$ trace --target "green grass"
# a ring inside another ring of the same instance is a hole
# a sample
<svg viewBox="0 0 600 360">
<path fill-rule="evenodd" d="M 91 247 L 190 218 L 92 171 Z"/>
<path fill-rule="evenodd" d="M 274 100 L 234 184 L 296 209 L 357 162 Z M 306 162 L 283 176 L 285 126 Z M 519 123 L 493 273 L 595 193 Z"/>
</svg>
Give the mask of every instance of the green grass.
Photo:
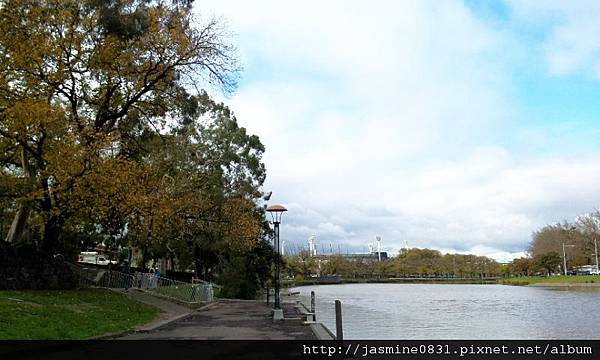
<svg viewBox="0 0 600 360">
<path fill-rule="evenodd" d="M 146 323 L 156 318 L 160 310 L 156 308 L 137 302 L 117 293 L 100 289 L 77 290 L 21 291 L 0 291 L 0 339 L 83 339 L 99 335 L 127 330 L 137 325 Z"/>
<path fill-rule="evenodd" d="M 198 285 L 188 284 L 181 284 L 183 285 L 161 287 L 156 289 L 150 289 L 160 295 L 166 296 L 183 302 L 197 302 L 200 298 L 200 294 L 201 290 L 198 289 L 197 299 L 192 299 L 193 287 Z"/>
<path fill-rule="evenodd" d="M 600 283 L 600 275 L 588 275 L 566 276 L 562 275 L 560 276 L 538 277 L 517 277 L 502 279 L 497 280 L 502 284 L 513 285 L 526 285 L 538 283 L 571 283 L 575 284 L 580 283 Z"/>
</svg>

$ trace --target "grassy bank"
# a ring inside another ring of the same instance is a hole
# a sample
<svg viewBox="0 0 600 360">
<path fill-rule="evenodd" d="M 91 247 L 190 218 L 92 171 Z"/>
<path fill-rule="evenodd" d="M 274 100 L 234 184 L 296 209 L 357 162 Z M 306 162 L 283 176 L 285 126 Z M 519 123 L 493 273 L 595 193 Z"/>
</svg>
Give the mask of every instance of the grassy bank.
<svg viewBox="0 0 600 360">
<path fill-rule="evenodd" d="M 600 275 L 587 275 L 567 276 L 561 275 L 563 276 L 535 277 L 517 277 L 501 279 L 498 282 L 502 284 L 511 285 L 527 285 L 539 283 L 558 284 L 575 284 L 596 283 L 600 284 Z"/>
<path fill-rule="evenodd" d="M 146 323 L 157 317 L 159 309 L 132 300 L 123 295 L 106 290 L 98 289 L 84 289 L 86 290 L 44 291 L 0 291 L 0 339 L 81 339 L 104 334 L 127 330 L 137 325 Z"/>
</svg>

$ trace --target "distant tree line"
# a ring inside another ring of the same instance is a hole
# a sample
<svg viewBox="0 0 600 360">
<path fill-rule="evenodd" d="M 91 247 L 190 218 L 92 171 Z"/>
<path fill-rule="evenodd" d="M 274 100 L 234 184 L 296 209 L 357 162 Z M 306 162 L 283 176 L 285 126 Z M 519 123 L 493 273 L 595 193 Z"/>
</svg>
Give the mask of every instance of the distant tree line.
<svg viewBox="0 0 600 360">
<path fill-rule="evenodd" d="M 480 278 L 500 276 L 506 274 L 506 267 L 492 259 L 482 256 L 459 254 L 442 254 L 438 250 L 412 248 L 402 250 L 398 256 L 380 261 L 376 259 L 358 260 L 345 257 L 341 255 L 335 255 L 323 257 L 317 257 L 309 256 L 305 250 L 296 255 L 286 257 L 286 271 L 289 276 L 304 279 L 317 274 L 326 275 L 338 275 L 344 278 L 380 278 L 421 276 L 459 278 Z"/>
</svg>

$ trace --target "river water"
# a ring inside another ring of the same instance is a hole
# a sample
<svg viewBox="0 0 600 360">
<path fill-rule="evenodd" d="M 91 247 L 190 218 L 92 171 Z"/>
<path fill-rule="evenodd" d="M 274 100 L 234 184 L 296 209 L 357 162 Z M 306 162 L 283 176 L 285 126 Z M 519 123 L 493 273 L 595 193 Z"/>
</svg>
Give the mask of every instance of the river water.
<svg viewBox="0 0 600 360">
<path fill-rule="evenodd" d="M 317 320 L 335 332 L 335 317 L 334 300 L 339 299 L 342 303 L 344 339 L 418 339 L 422 340 L 447 339 L 600 339 L 600 292 L 594 289 L 580 290 L 571 290 L 499 285 L 410 284 L 343 284 L 299 287 L 292 290 L 301 292 L 301 301 L 309 307 L 311 291 L 315 291 Z"/>
</svg>

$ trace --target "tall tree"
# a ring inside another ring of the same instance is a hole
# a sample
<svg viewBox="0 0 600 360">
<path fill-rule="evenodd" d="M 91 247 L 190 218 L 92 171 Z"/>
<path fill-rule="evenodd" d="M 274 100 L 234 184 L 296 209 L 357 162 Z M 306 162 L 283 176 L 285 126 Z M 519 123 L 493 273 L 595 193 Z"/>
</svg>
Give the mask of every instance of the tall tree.
<svg viewBox="0 0 600 360">
<path fill-rule="evenodd" d="M 1 187 L 15 186 L 15 216 L 6 240 L 17 243 L 22 238 L 32 210 L 40 217 L 42 245 L 49 251 L 57 247 L 61 233 L 69 219 L 86 206 L 82 192 L 89 185 L 106 186 L 108 181 L 114 187 L 136 177 L 139 169 L 127 160 L 136 152 L 132 150 L 148 133 L 157 135 L 168 128 L 169 119 L 187 119 L 196 110 L 197 98 L 189 95 L 187 90 L 210 82 L 229 92 L 234 87 L 237 68 L 232 47 L 226 43 L 222 26 L 218 21 L 210 21 L 199 27 L 195 27 L 189 2 L 171 2 L 139 0 L 102 1 L 48 0 L 33 2 L 26 0 L 6 0 L 0 8 L 0 65 L 3 69 L 0 79 L 0 147 L 5 151 L 0 160 L 2 171 Z M 101 187 L 88 187 L 86 191 L 95 192 Z M 108 169 L 113 169 L 111 177 L 103 176 Z"/>
</svg>

